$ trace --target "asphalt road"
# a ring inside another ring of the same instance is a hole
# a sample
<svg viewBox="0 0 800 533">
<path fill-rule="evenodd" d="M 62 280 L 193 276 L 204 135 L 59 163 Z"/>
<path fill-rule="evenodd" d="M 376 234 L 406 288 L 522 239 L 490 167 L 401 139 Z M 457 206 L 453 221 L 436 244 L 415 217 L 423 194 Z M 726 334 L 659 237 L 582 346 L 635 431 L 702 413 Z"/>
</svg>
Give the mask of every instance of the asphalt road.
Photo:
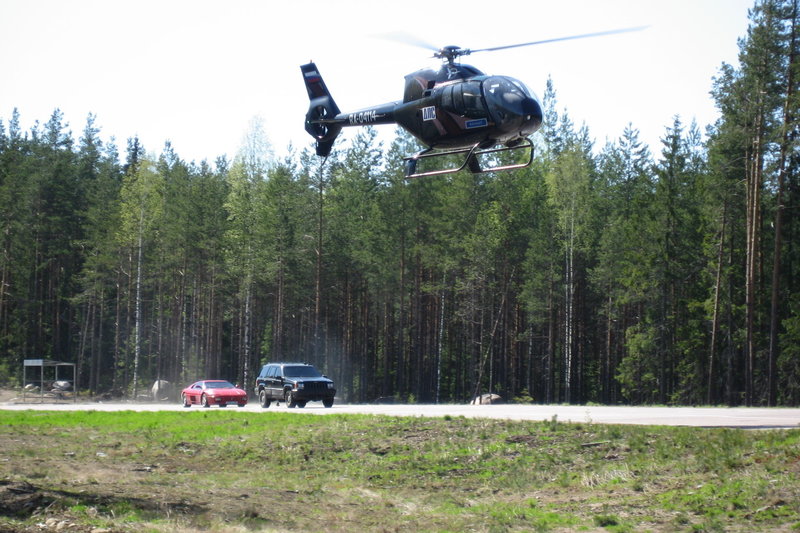
<svg viewBox="0 0 800 533">
<path fill-rule="evenodd" d="M 226 409 L 247 412 L 266 412 L 277 411 L 311 415 L 344 414 L 366 414 L 395 416 L 460 417 L 542 421 L 556 419 L 561 422 L 617 424 L 774 429 L 783 428 L 800 429 L 800 409 L 792 408 L 661 407 L 582 406 L 562 405 L 461 405 L 457 404 L 415 405 L 398 404 L 390 405 L 338 404 L 327 410 L 320 402 L 311 402 L 304 408 L 288 409 L 283 403 L 263 410 L 255 401 L 242 408 L 230 406 Z M 201 410 L 201 407 L 184 408 L 177 403 L 81 402 L 41 402 L 29 400 L 24 403 L 14 400 L 0 403 L 0 409 L 17 410 L 33 409 L 38 410 L 155 411 L 168 410 Z"/>
</svg>

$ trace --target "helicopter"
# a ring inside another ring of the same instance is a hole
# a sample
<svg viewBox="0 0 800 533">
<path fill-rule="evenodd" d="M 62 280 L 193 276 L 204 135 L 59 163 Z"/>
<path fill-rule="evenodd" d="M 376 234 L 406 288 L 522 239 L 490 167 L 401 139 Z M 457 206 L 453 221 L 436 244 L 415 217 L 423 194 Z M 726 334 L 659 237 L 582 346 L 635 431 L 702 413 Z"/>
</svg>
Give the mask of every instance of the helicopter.
<svg viewBox="0 0 800 533">
<path fill-rule="evenodd" d="M 316 155 L 327 158 L 337 137 L 344 127 L 389 124 L 397 124 L 413 135 L 427 147 L 421 151 L 405 158 L 405 178 L 413 178 L 454 173 L 467 168 L 475 174 L 528 167 L 533 162 L 534 148 L 530 136 L 542 126 L 543 110 L 541 100 L 522 82 L 510 76 L 487 75 L 473 66 L 457 62 L 459 58 L 470 54 L 634 31 L 645 27 L 612 30 L 474 50 L 453 46 L 437 48 L 422 44 L 434 50 L 433 57 L 444 60 L 439 70 L 422 69 L 405 76 L 403 100 L 378 105 L 351 112 L 340 112 L 314 61 L 300 66 L 310 103 L 305 120 L 305 130 L 316 140 Z M 515 152 L 520 150 L 528 152 L 521 162 L 483 167 L 480 156 L 501 152 Z M 417 164 L 420 160 L 461 154 L 461 163 L 449 168 L 418 171 Z"/>
</svg>

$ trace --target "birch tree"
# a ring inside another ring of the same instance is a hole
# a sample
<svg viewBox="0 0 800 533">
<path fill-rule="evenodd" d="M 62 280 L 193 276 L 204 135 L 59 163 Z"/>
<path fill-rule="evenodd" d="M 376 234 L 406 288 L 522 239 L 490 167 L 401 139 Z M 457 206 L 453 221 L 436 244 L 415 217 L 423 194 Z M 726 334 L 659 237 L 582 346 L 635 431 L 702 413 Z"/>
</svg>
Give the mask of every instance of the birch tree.
<svg viewBox="0 0 800 533">
<path fill-rule="evenodd" d="M 155 240 L 162 221 L 163 207 L 164 181 L 157 169 L 157 162 L 148 155 L 129 168 L 123 180 L 121 195 L 121 222 L 119 239 L 127 255 L 126 263 L 122 268 L 134 279 L 133 310 L 133 331 L 128 344 L 133 352 L 131 387 L 133 399 L 137 397 L 139 382 L 139 370 L 142 348 L 143 324 L 143 286 L 146 281 L 145 256 L 147 249 Z"/>
</svg>

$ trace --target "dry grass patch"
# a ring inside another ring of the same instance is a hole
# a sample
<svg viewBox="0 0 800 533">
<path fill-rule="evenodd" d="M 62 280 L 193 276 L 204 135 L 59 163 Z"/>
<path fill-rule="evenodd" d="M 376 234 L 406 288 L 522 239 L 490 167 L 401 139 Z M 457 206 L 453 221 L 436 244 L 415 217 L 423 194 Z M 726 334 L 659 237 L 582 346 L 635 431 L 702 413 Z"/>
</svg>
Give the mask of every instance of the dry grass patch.
<svg viewBox="0 0 800 533">
<path fill-rule="evenodd" d="M 187 531 L 195 529 L 213 531 L 569 531 L 782 530 L 800 525 L 800 431 L 749 431 L 564 424 L 554 420 L 535 423 L 456 418 L 439 419 L 333 415 L 314 417 L 278 412 L 254 413 L 213 410 L 175 413 L 0 412 L 0 483 L 25 496 L 30 504 L 0 510 L 0 530 L 34 531 L 47 520 L 70 521 L 71 531 Z"/>
</svg>

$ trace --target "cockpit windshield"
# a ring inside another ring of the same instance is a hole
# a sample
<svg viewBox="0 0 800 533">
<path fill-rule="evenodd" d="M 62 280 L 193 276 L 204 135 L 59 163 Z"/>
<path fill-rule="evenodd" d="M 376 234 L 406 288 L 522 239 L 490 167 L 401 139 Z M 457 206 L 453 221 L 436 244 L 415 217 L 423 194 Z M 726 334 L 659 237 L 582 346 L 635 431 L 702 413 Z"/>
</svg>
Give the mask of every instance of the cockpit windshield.
<svg viewBox="0 0 800 533">
<path fill-rule="evenodd" d="M 531 93 L 523 83 L 513 78 L 501 76 L 493 76 L 485 80 L 483 84 L 484 93 L 491 110 L 499 108 L 505 110 L 510 111 L 518 115 L 527 114 L 524 106 L 524 102 L 532 97 Z"/>
</svg>

